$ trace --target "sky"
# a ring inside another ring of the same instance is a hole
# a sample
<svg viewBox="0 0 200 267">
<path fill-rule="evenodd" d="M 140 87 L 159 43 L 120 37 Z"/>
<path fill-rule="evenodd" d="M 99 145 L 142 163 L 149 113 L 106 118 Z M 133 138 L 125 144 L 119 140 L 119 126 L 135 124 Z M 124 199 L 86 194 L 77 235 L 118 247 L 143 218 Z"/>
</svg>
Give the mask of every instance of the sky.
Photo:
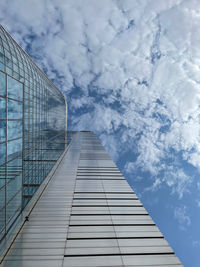
<svg viewBox="0 0 200 267">
<path fill-rule="evenodd" d="M 78 130 L 90 130 L 95 132 L 126 178 L 182 262 L 187 267 L 200 267 L 200 233 L 199 228 L 200 216 L 200 83 L 200 1 L 195 0 L 37 0 L 0 0 L 0 22 L 12 35 L 64 94 L 68 102 L 68 123 L 69 129 Z"/>
</svg>

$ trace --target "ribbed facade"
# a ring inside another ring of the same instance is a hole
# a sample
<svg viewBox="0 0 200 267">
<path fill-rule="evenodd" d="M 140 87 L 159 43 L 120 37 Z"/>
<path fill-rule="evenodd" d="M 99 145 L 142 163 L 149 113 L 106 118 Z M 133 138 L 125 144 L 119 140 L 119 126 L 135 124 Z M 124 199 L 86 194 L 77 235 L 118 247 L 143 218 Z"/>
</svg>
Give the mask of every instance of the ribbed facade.
<svg viewBox="0 0 200 267">
<path fill-rule="evenodd" d="M 165 239 L 139 200 L 101 144 L 94 134 L 90 132 L 77 132 L 73 136 L 70 146 L 46 188 L 40 196 L 38 201 L 29 216 L 29 220 L 25 223 L 4 260 L 3 267 L 16 267 L 20 266 L 33 267 L 69 267 L 122 266 L 126 267 L 137 266 L 143 267 L 148 266 L 177 267 L 182 265 Z"/>
</svg>

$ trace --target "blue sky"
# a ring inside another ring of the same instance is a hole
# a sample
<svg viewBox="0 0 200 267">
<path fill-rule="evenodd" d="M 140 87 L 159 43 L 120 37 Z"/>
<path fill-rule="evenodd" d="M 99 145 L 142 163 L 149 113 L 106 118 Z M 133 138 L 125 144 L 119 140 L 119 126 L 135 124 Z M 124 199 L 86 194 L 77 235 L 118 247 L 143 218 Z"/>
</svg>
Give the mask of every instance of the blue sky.
<svg viewBox="0 0 200 267">
<path fill-rule="evenodd" d="M 0 7 L 0 22 L 14 37 L 17 41 L 32 57 L 62 91 L 66 95 L 69 106 L 69 128 L 76 130 L 92 130 L 99 136 L 106 148 L 138 195 L 158 226 L 185 266 L 190 267 L 199 267 L 200 259 L 200 233 L 199 229 L 200 215 L 200 95 L 200 2 L 193 0 L 103 0 L 99 1 L 89 0 L 36 0 L 1 0 Z"/>
</svg>

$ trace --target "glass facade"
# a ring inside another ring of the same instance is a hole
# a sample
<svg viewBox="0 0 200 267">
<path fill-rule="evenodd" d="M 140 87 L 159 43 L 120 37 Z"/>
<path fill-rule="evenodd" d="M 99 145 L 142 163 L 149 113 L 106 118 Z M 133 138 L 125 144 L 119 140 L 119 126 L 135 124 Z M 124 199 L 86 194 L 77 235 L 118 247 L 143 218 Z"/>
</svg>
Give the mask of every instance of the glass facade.
<svg viewBox="0 0 200 267">
<path fill-rule="evenodd" d="M 0 28 L 0 240 L 3 239 L 21 212 L 50 171 L 66 147 L 66 102 L 64 96 L 13 39 L 5 30 L 1 25 Z"/>
</svg>

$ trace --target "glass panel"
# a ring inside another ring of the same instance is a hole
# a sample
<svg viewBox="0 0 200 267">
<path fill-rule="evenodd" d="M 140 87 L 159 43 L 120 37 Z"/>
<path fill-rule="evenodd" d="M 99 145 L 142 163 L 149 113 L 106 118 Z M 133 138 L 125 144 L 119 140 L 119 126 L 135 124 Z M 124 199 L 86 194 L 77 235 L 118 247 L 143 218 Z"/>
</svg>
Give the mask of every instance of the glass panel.
<svg viewBox="0 0 200 267">
<path fill-rule="evenodd" d="M 22 158 L 20 157 L 18 158 L 17 158 L 13 160 L 8 163 L 7 164 L 7 178 L 8 180 L 13 178 L 18 175 L 22 172 Z"/>
<path fill-rule="evenodd" d="M 17 138 L 22 137 L 22 121 L 8 121 L 8 127 L 7 134 L 8 138 L 7 136 L 8 140 L 9 140 Z"/>
<path fill-rule="evenodd" d="M 4 142 L 6 139 L 6 122 L 4 121 L 0 121 L 0 142 Z"/>
<path fill-rule="evenodd" d="M 7 204 L 6 209 L 6 218 L 7 228 L 9 228 L 14 221 L 15 221 L 16 217 L 19 213 L 21 210 L 21 202 L 22 198 L 21 193 L 21 189 L 15 196 L 15 197 L 11 199 L 9 203 Z"/>
<path fill-rule="evenodd" d="M 4 144 L 0 144 L 0 164 L 1 164 L 5 163 L 6 159 L 6 143 L 2 143 Z"/>
<path fill-rule="evenodd" d="M 5 165 L 0 167 L 0 241 L 1 239 L 5 233 Z"/>
<path fill-rule="evenodd" d="M 4 65 L 1 61 L 0 64 L 0 70 L 4 70 Z"/>
<path fill-rule="evenodd" d="M 7 198 L 7 203 L 19 190 L 20 192 L 20 190 L 22 186 L 22 175 L 19 175 L 12 179 L 9 179 L 7 182 L 6 188 L 7 192 L 6 196 Z"/>
<path fill-rule="evenodd" d="M 5 185 L 4 187 L 0 187 L 0 241 L 1 239 L 5 233 Z"/>
<path fill-rule="evenodd" d="M 12 68 L 12 64 L 11 60 L 7 57 L 5 57 L 6 61 L 6 66 L 10 68 L 11 69 Z M 5 53 L 8 57 L 9 56 L 7 52 L 6 54 L 6 50 Z"/>
<path fill-rule="evenodd" d="M 0 52 L 0 62 L 4 62 L 4 56 L 2 52 Z M 1 47 L 1 46 L 0 45 L 0 47 Z"/>
<path fill-rule="evenodd" d="M 0 72 L 0 95 L 5 96 L 6 96 L 6 75 L 4 73 Z"/>
<path fill-rule="evenodd" d="M 7 154 L 8 160 L 9 160 L 16 157 L 21 155 L 22 149 L 22 139 L 16 139 L 18 140 L 11 141 L 7 143 Z"/>
<path fill-rule="evenodd" d="M 20 102 L 14 101 L 9 99 L 8 102 L 8 119 L 22 119 L 22 103 Z"/>
<path fill-rule="evenodd" d="M 0 188 L 2 188 L 5 184 L 5 173 L 6 165 L 2 165 L 4 166 L 0 166 Z M 1 205 L 1 200 L 0 202 L 0 207 Z"/>
<path fill-rule="evenodd" d="M 6 100 L 5 99 L 0 97 L 0 119 L 6 119 Z"/>
<path fill-rule="evenodd" d="M 8 97 L 18 100 L 22 100 L 23 94 L 23 84 L 14 79 L 9 76 L 8 77 L 8 86 L 7 84 L 8 90 Z"/>
<path fill-rule="evenodd" d="M 6 66 L 6 70 L 7 74 L 12 75 L 12 69 L 10 69 L 10 68 Z"/>
<path fill-rule="evenodd" d="M 13 68 L 15 72 L 18 72 L 18 66 L 16 64 L 13 64 Z M 17 61 L 15 60 L 15 62 Z M 14 59 L 14 58 L 13 58 Z M 14 60 L 13 61 L 14 61 Z"/>
</svg>

